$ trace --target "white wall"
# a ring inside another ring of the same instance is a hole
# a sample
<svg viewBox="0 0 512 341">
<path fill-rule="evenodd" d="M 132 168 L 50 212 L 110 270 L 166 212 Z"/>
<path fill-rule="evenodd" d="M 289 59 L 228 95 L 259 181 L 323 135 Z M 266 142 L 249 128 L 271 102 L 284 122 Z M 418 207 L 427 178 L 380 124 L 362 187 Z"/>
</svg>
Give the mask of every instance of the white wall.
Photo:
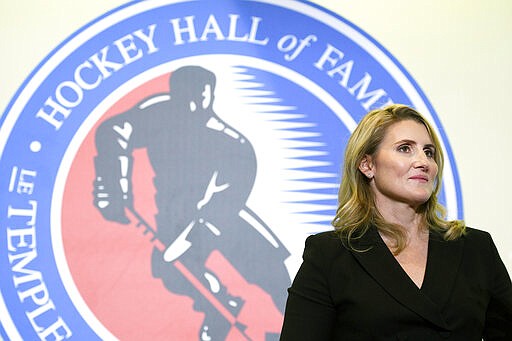
<svg viewBox="0 0 512 341">
<path fill-rule="evenodd" d="M 510 102 L 512 98 L 510 82 L 512 78 L 512 2 L 505 0 L 430 0 L 426 1 L 378 0 L 316 0 L 315 2 L 344 17 L 368 33 L 394 55 L 418 83 L 434 107 L 443 125 L 455 156 L 461 182 L 464 205 L 465 219 L 468 225 L 486 230 L 491 233 L 510 272 L 512 272 L 512 229 L 508 213 L 512 191 L 512 115 Z"/>
<path fill-rule="evenodd" d="M 380 0 L 314 0 L 319 4 L 344 17 L 368 33 L 396 57 L 422 88 L 434 107 L 447 133 L 458 167 L 463 193 L 465 217 L 468 225 L 490 231 L 510 272 L 512 269 L 512 229 L 508 223 L 509 195 L 512 191 L 512 135 L 509 131 L 512 120 L 509 102 L 512 96 L 508 82 L 512 77 L 512 45 L 510 41 L 512 34 L 512 2 L 505 0 L 430 0 L 426 1 Z M 2 112 L 23 81 L 54 47 L 87 22 L 126 2 L 119 0 L 58 1 L 54 0 L 19 0 L 0 3 L 0 73 L 3 79 L 0 89 L 0 108 Z"/>
</svg>

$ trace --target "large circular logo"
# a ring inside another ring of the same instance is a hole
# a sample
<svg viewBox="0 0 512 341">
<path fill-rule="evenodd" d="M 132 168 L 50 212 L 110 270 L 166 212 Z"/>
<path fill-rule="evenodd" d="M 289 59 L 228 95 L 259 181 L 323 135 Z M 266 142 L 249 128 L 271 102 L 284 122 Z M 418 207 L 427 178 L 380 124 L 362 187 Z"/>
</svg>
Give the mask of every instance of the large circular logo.
<svg viewBox="0 0 512 341">
<path fill-rule="evenodd" d="M 10 339 L 190 339 L 265 340 L 279 337 L 287 289 L 300 264 L 304 240 L 310 234 L 328 230 L 335 211 L 343 150 L 351 133 L 366 111 L 392 103 L 403 103 L 416 108 L 429 119 L 441 137 L 447 157 L 440 200 L 447 207 L 449 218 L 462 218 L 462 206 L 458 176 L 448 141 L 433 108 L 412 78 L 396 60 L 375 41 L 343 18 L 312 4 L 293 0 L 170 1 L 133 2 L 101 17 L 66 40 L 36 69 L 1 117 L 0 144 L 0 212 L 1 229 L 0 336 Z"/>
</svg>

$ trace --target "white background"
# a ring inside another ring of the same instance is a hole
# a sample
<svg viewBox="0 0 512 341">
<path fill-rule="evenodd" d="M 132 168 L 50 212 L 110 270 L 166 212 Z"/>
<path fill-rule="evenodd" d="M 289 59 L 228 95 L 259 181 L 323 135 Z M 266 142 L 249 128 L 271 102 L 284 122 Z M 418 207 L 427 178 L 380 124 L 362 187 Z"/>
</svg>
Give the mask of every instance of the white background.
<svg viewBox="0 0 512 341">
<path fill-rule="evenodd" d="M 509 225 L 509 198 L 512 191 L 512 167 L 511 154 L 512 142 L 511 87 L 508 80 L 512 78 L 512 2 L 505 0 L 444 0 L 412 1 L 394 0 L 315 0 L 314 2 L 340 15 L 365 31 L 387 49 L 408 71 L 426 94 L 438 115 L 445 130 L 455 156 L 461 182 L 464 205 L 465 219 L 468 225 L 490 231 L 509 270 L 512 271 L 512 229 Z M 0 2 L 0 73 L 2 80 L 0 87 L 0 109 L 2 113 L 17 90 L 30 73 L 59 43 L 88 22 L 126 2 L 121 0 L 90 0 L 84 1 L 30 0 L 4 1 Z"/>
</svg>

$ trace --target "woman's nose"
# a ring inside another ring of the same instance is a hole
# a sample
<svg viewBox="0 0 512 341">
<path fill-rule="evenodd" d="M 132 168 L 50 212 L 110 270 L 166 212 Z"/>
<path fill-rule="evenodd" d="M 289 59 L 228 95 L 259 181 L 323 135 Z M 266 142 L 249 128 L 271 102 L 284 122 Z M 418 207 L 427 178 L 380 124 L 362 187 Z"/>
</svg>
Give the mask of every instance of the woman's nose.
<svg viewBox="0 0 512 341">
<path fill-rule="evenodd" d="M 428 171 L 429 159 L 426 154 L 422 151 L 415 154 L 414 167 L 419 168 L 423 168 Z"/>
</svg>

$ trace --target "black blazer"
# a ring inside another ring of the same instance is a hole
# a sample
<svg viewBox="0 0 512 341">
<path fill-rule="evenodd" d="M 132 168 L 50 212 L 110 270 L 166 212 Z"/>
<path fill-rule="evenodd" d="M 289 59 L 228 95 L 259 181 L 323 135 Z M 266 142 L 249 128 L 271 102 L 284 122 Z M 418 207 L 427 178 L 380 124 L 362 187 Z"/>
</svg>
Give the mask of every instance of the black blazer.
<svg viewBox="0 0 512 341">
<path fill-rule="evenodd" d="M 333 232 L 324 232 L 307 238 L 303 258 L 303 262 L 290 288 L 281 337 L 282 341 L 323 340 L 456 340 L 466 341 L 477 340 L 512 340 L 512 283 L 489 233 L 469 228 L 467 234 L 455 241 L 445 241 L 435 233 L 430 233 L 426 273 L 420 290 L 401 267 L 374 228 L 353 244 L 357 250 L 370 249 L 364 252 L 348 250 Z"/>
</svg>

